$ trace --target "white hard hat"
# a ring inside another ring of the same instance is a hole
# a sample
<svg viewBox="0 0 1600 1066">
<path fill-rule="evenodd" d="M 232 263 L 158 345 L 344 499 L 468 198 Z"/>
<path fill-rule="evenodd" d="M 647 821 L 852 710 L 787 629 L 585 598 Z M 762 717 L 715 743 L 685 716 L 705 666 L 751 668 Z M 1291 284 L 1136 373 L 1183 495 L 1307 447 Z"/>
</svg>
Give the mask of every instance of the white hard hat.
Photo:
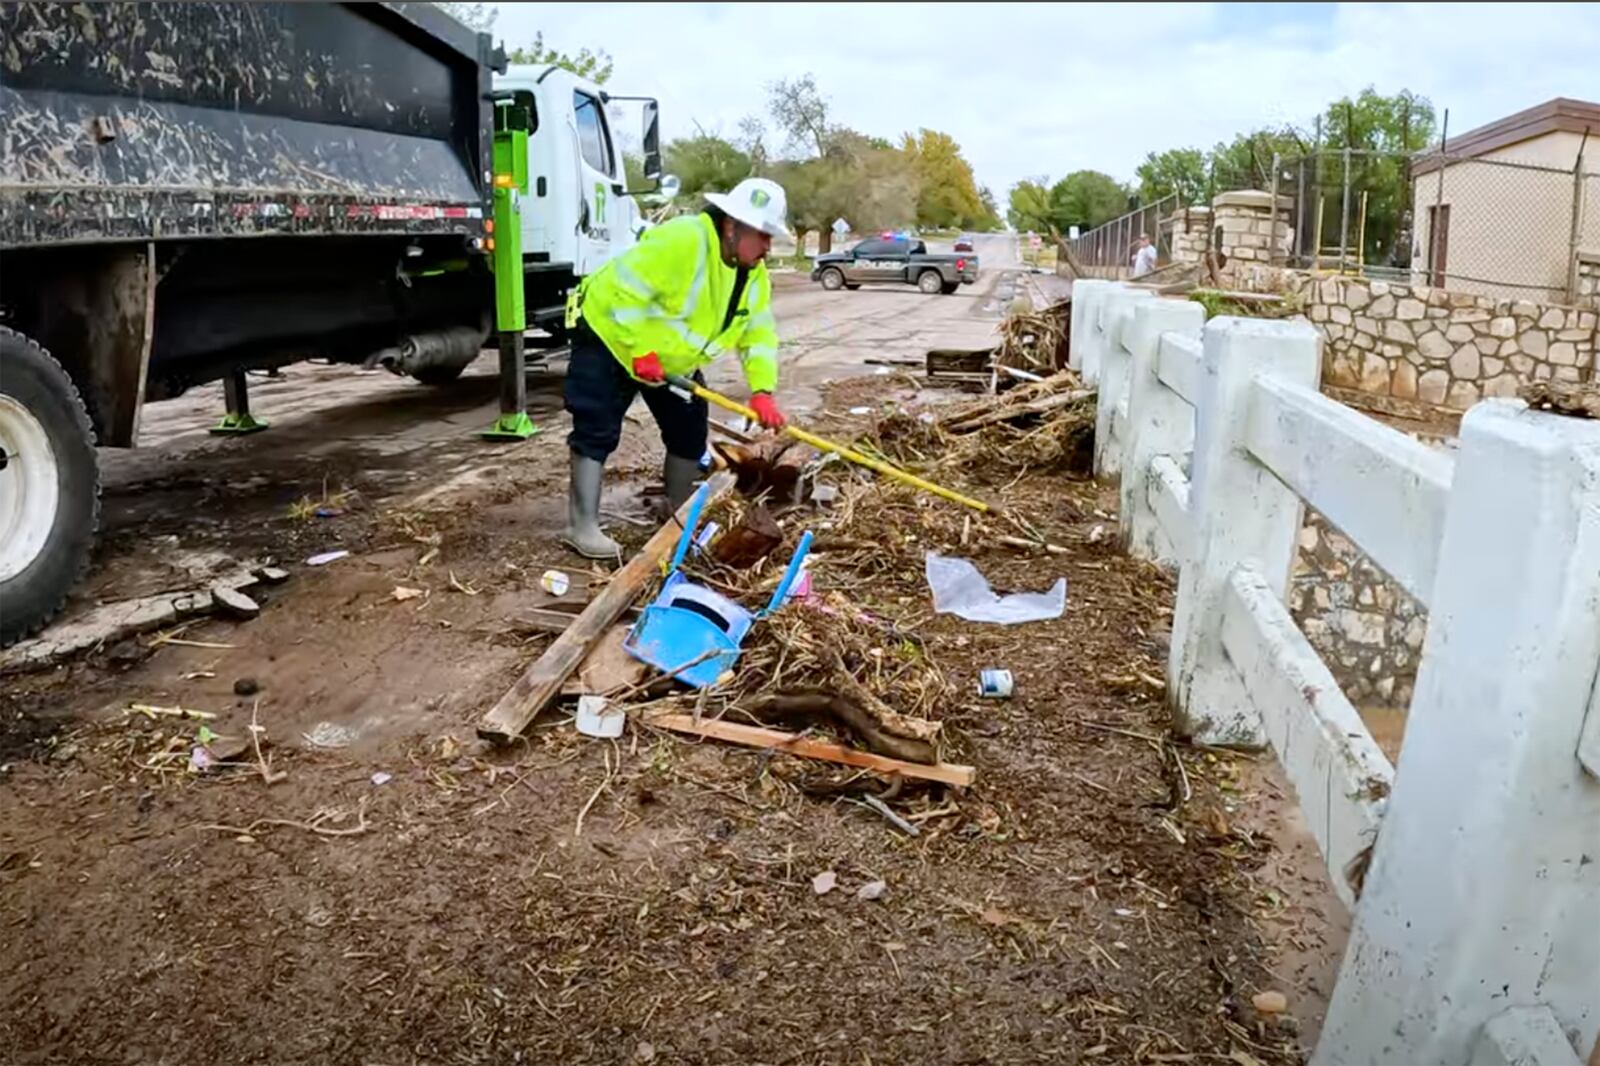
<svg viewBox="0 0 1600 1066">
<path fill-rule="evenodd" d="M 705 193 L 705 200 L 736 220 L 772 236 L 789 236 L 787 225 L 787 198 L 784 189 L 776 182 L 763 178 L 746 178 L 738 183 L 730 193 Z"/>
</svg>

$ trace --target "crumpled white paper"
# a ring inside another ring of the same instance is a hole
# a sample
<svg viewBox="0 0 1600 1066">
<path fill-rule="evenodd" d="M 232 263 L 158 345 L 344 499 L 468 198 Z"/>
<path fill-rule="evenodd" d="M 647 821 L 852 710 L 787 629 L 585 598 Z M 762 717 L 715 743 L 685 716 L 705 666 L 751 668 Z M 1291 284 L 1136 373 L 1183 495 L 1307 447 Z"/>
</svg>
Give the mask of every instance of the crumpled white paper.
<svg viewBox="0 0 1600 1066">
<path fill-rule="evenodd" d="M 1060 577 L 1046 593 L 1016 593 L 1004 596 L 997 595 L 982 574 L 970 561 L 929 552 L 925 558 L 925 571 L 937 613 L 951 613 L 970 621 L 1008 625 L 1059 618 L 1065 610 L 1066 580 Z"/>
</svg>

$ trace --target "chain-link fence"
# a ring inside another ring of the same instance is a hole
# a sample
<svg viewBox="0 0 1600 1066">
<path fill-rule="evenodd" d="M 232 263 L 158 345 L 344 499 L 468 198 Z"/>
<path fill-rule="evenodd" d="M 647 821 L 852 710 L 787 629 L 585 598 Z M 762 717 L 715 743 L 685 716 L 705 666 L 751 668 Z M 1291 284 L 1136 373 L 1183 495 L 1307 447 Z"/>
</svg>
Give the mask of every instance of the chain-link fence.
<svg viewBox="0 0 1600 1066">
<path fill-rule="evenodd" d="M 1576 253 L 1600 248 L 1600 143 L 1567 160 L 1524 162 L 1424 153 L 1414 154 L 1354 149 L 1325 150 L 1231 172 L 1212 165 L 1202 186 L 1183 196 L 1173 195 L 1120 217 L 1069 242 L 1076 267 L 1128 275 L 1141 232 L 1157 243 L 1160 266 L 1175 260 L 1224 265 L 1229 257 L 1329 273 L 1341 273 L 1438 286 L 1480 295 L 1568 303 L 1580 295 Z M 1250 238 L 1252 250 L 1243 254 L 1209 212 L 1218 195 L 1239 190 L 1276 194 L 1281 230 Z"/>
<path fill-rule="evenodd" d="M 1069 241 L 1073 258 L 1080 266 L 1096 268 L 1132 268 L 1141 236 L 1147 236 L 1156 248 L 1156 261 L 1158 266 L 1170 263 L 1173 253 L 1171 228 L 1163 229 L 1163 220 L 1182 205 L 1177 195 L 1171 195 L 1127 213 Z"/>
<path fill-rule="evenodd" d="M 1578 156 L 1568 166 L 1424 153 L 1415 155 L 1353 150 L 1315 153 L 1283 163 L 1278 173 L 1279 191 L 1292 200 L 1290 244 L 1285 265 L 1320 271 L 1386 277 L 1500 298 L 1565 301 L 1575 296 L 1573 269 L 1576 250 L 1600 244 L 1600 209 L 1593 206 L 1596 175 L 1583 173 Z"/>
</svg>

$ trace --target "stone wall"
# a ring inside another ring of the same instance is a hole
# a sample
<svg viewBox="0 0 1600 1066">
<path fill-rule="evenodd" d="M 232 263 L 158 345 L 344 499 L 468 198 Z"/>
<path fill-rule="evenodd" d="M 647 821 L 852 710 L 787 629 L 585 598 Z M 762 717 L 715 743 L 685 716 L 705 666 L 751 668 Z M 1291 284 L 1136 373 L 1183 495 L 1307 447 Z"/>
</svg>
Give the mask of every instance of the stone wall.
<svg viewBox="0 0 1600 1066">
<path fill-rule="evenodd" d="M 1230 283 L 1250 291 L 1280 292 L 1299 305 L 1324 336 L 1324 384 L 1464 411 L 1483 397 L 1514 395 L 1521 384 L 1542 380 L 1591 381 L 1600 340 L 1600 313 L 1588 309 L 1480 296 L 1441 289 L 1341 276 L 1316 277 L 1302 272 L 1229 262 Z"/>
<path fill-rule="evenodd" d="M 1347 697 L 1359 707 L 1407 707 L 1411 700 L 1428 617 L 1425 609 L 1369 560 L 1363 551 L 1314 510 L 1307 508 L 1290 588 L 1289 607 L 1302 632 L 1326 664 Z"/>
</svg>

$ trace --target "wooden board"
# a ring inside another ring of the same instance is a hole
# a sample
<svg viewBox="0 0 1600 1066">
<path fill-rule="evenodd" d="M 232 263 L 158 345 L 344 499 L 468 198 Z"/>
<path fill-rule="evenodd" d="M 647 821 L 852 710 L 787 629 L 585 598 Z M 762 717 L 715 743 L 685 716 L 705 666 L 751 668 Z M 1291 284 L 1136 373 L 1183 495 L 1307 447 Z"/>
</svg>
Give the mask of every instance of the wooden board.
<svg viewBox="0 0 1600 1066">
<path fill-rule="evenodd" d="M 697 722 L 691 714 L 661 714 L 643 718 L 645 724 L 682 733 L 706 737 L 755 748 L 776 750 L 799 756 L 820 759 L 871 770 L 888 775 L 895 774 L 965 787 L 974 783 L 975 769 L 969 766 L 941 763 L 926 765 L 903 761 L 851 748 L 835 743 L 773 729 L 720 720 L 704 719 Z"/>
<path fill-rule="evenodd" d="M 571 624 L 480 720 L 477 729 L 479 736 L 497 743 L 508 743 L 517 738 L 560 690 L 564 682 L 577 669 L 595 645 L 641 593 L 665 561 L 669 561 L 687 517 L 692 499 L 653 535 L 637 555 L 629 560 Z M 709 478 L 707 507 L 731 490 L 735 479 L 730 472 L 720 472 Z"/>
<path fill-rule="evenodd" d="M 633 687 L 643 681 L 653 668 L 629 654 L 623 646 L 631 627 L 623 623 L 612 626 L 586 656 L 574 677 L 569 679 L 562 689 L 562 695 L 613 695 Z"/>
</svg>

